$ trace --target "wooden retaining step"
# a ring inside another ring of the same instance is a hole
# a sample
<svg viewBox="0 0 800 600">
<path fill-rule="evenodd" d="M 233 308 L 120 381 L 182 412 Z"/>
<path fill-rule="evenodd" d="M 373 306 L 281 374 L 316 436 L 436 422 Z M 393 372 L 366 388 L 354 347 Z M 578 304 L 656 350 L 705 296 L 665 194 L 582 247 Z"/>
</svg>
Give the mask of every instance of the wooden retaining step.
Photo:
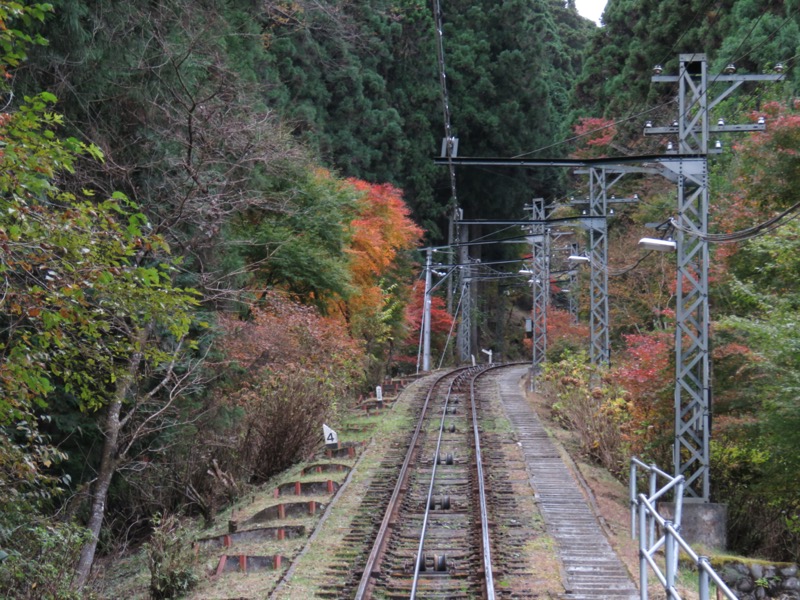
<svg viewBox="0 0 800 600">
<path fill-rule="evenodd" d="M 306 475 L 314 473 L 326 473 L 335 472 L 350 473 L 351 467 L 347 465 L 338 463 L 321 463 L 319 464 L 313 464 L 306 467 L 301 471 L 301 475 Z"/>
<path fill-rule="evenodd" d="M 258 512 L 240 524 L 244 525 L 255 524 L 292 517 L 297 517 L 312 516 L 320 513 L 324 511 L 326 507 L 324 503 L 313 501 L 303 502 L 283 503 L 271 506 Z"/>
<path fill-rule="evenodd" d="M 274 491 L 274 497 L 279 497 L 288 495 L 301 496 L 321 496 L 327 494 L 333 494 L 339 489 L 340 484 L 332 480 L 323 480 L 325 481 L 296 482 L 292 482 L 280 485 Z"/>
<path fill-rule="evenodd" d="M 213 546 L 218 545 L 224 547 L 231 547 L 235 542 L 291 539 L 306 536 L 306 527 L 301 525 L 289 526 L 271 527 L 257 528 L 232 532 L 216 536 L 198 539 L 196 543 L 202 546 Z"/>
<path fill-rule="evenodd" d="M 218 576 L 226 572 L 239 572 L 244 573 L 269 570 L 278 570 L 289 564 L 289 560 L 281 555 L 263 556 L 242 555 L 221 555 L 214 576 Z"/>
</svg>

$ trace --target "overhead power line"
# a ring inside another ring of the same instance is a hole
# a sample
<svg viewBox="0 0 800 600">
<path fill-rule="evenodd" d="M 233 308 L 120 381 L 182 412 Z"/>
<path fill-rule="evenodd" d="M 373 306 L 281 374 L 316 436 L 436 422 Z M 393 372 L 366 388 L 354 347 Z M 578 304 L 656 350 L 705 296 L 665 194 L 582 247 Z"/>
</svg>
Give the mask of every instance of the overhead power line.
<svg viewBox="0 0 800 600">
<path fill-rule="evenodd" d="M 452 158 L 453 152 L 452 144 L 454 139 L 452 134 L 451 117 L 445 63 L 443 29 L 443 20 L 440 0 L 434 0 L 434 12 L 435 24 L 437 35 L 437 56 L 439 68 L 439 74 L 442 102 L 445 137 L 445 146 L 444 151 L 446 157 Z M 450 161 L 449 166 L 449 173 L 451 193 L 451 201 L 456 209 L 458 206 L 455 171 L 455 167 Z"/>
<path fill-rule="evenodd" d="M 671 225 L 677 229 L 700 239 L 713 243 L 734 243 L 747 240 L 772 231 L 800 216 L 800 201 L 769 220 L 749 228 L 734 232 L 723 234 L 703 234 L 694 228 L 682 226 L 672 217 L 670 220 Z"/>
</svg>

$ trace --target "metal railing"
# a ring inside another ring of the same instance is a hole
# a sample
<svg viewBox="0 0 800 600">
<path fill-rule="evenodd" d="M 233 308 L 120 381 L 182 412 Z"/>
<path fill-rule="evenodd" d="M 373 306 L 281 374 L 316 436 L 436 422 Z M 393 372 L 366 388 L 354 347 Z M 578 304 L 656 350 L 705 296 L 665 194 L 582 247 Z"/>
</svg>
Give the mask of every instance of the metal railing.
<svg viewBox="0 0 800 600">
<path fill-rule="evenodd" d="M 712 567 L 708 557 L 697 555 L 680 534 L 683 492 L 685 483 L 683 475 L 675 476 L 666 473 L 654 465 L 648 465 L 634 457 L 631 461 L 630 476 L 631 533 L 635 540 L 638 534 L 639 545 L 640 600 L 648 600 L 648 573 L 651 568 L 665 591 L 670 600 L 678 600 L 682 598 L 675 586 L 678 569 L 678 559 L 681 549 L 697 567 L 699 600 L 709 600 L 710 582 L 714 582 L 719 590 L 730 600 L 737 600 L 737 596 L 728 587 Z M 668 520 L 657 512 L 657 501 L 674 489 L 675 505 L 673 520 Z M 638 468 L 648 472 L 648 495 L 638 492 Z M 654 556 L 663 549 L 664 558 L 663 567 L 659 565 Z M 659 478 L 665 480 L 664 484 L 658 489 Z M 657 528 L 663 533 L 656 539 Z"/>
</svg>

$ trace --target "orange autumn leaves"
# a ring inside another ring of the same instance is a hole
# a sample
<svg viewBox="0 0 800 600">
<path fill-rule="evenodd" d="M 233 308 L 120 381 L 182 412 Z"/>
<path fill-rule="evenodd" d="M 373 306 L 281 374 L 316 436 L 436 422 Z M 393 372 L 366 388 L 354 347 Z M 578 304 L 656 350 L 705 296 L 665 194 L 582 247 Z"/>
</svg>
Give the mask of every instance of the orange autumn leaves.
<svg viewBox="0 0 800 600">
<path fill-rule="evenodd" d="M 351 256 L 352 271 L 356 285 L 366 285 L 392 268 L 398 251 L 415 247 L 423 232 L 409 217 L 410 212 L 402 198 L 401 191 L 389 184 L 373 184 L 350 178 L 347 183 L 362 195 L 357 202 L 356 217 L 351 221 L 352 237 L 349 252 Z"/>
<path fill-rule="evenodd" d="M 402 298 L 407 297 L 405 286 L 396 283 L 398 271 L 402 270 L 402 261 L 398 260 L 401 252 L 415 248 L 424 232 L 409 217 L 410 212 L 402 198 L 401 191 L 389 184 L 372 184 L 356 179 L 348 179 L 345 185 L 351 187 L 358 197 L 355 203 L 355 214 L 350 224 L 351 236 L 346 251 L 349 257 L 352 291 L 349 297 L 341 301 L 347 318 L 355 335 L 368 341 L 385 338 L 389 333 L 390 321 L 402 320 L 402 311 L 393 309 Z"/>
</svg>

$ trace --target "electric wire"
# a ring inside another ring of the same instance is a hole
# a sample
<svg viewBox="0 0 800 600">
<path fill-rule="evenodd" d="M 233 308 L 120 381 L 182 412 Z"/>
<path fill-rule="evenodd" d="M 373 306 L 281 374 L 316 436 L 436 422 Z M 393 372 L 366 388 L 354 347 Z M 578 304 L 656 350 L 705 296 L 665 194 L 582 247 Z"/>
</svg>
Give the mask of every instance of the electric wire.
<svg viewBox="0 0 800 600">
<path fill-rule="evenodd" d="M 444 359 L 446 355 L 448 346 L 453 333 L 459 312 L 461 308 L 461 305 L 464 294 L 463 287 L 462 292 L 459 296 L 458 302 L 452 318 L 451 325 L 445 344 L 438 366 L 439 369 L 441 369 Z"/>
<path fill-rule="evenodd" d="M 618 277 L 628 273 L 632 271 L 638 267 L 642 262 L 654 252 L 652 249 L 643 255 L 635 262 L 631 265 L 624 267 L 613 269 L 608 268 L 608 277 Z"/>
<path fill-rule="evenodd" d="M 670 224 L 676 229 L 692 236 L 711 243 L 734 243 L 747 240 L 773 231 L 800 216 L 800 201 L 770 219 L 757 225 L 741 230 L 724 234 L 704 234 L 695 228 L 683 226 L 674 218 L 670 218 Z"/>
<path fill-rule="evenodd" d="M 671 104 L 677 103 L 674 98 L 666 102 L 612 122 L 608 124 L 551 144 L 534 150 L 513 156 L 512 158 L 523 158 L 539 152 L 553 148 L 582 138 L 615 126 L 632 120 L 660 109 Z"/>
<path fill-rule="evenodd" d="M 788 14 L 787 15 L 779 26 L 760 43 L 749 50 L 749 51 L 733 60 L 734 64 L 742 60 L 767 43 L 773 40 L 776 35 L 791 21 L 797 12 L 798 8 Z M 733 54 L 735 56 L 741 48 L 744 43 L 744 41 L 752 35 L 761 19 L 767 12 L 762 12 L 751 30 Z"/>
<path fill-rule="evenodd" d="M 453 155 L 453 141 L 450 106 L 447 85 L 444 48 L 443 23 L 442 13 L 440 0 L 434 0 L 433 4 L 435 24 L 437 35 L 437 42 L 436 46 L 438 63 L 445 136 L 445 145 L 444 149 L 448 164 L 451 195 L 451 201 L 454 209 L 458 209 L 458 200 L 456 184 L 456 174 L 455 167 L 452 161 Z"/>
</svg>

